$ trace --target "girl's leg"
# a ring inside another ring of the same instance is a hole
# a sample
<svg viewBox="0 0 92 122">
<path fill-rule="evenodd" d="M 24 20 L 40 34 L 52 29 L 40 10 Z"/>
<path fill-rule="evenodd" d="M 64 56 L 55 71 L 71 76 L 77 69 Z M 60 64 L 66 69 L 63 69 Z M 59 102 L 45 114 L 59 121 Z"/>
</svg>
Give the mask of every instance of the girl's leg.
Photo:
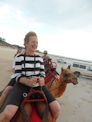
<svg viewBox="0 0 92 122">
<path fill-rule="evenodd" d="M 7 97 L 13 88 L 12 86 L 7 86 L 2 93 L 2 95 L 0 97 L 0 107 L 1 107 Z"/>
<path fill-rule="evenodd" d="M 50 92 L 48 88 L 45 86 L 42 87 L 42 88 L 47 98 L 47 102 L 48 101 L 51 112 L 52 115 L 54 120 L 52 121 L 55 122 L 59 115 L 61 107 L 59 103 L 58 102 Z"/>
<path fill-rule="evenodd" d="M 23 93 L 27 93 L 25 92 L 30 90 L 27 88 L 30 88 L 26 86 L 19 83 L 16 83 L 13 88 L 12 92 L 11 93 L 7 99 L 6 103 L 6 107 L 2 113 L 0 115 L 0 122 L 10 122 L 10 121 L 15 114 L 18 109 L 18 107 L 21 103 L 23 99 Z"/>
<path fill-rule="evenodd" d="M 56 101 L 54 101 L 50 103 L 49 104 L 49 108 L 50 106 L 51 113 L 53 117 L 53 119 L 54 121 L 52 122 L 56 121 L 59 115 L 60 111 L 61 108 L 59 103 L 57 102 L 59 101 L 54 100 Z"/>
<path fill-rule="evenodd" d="M 7 105 L 3 112 L 1 113 L 0 114 L 0 122 L 10 122 L 10 121 L 17 111 L 18 110 L 18 106 L 14 105 Z"/>
</svg>

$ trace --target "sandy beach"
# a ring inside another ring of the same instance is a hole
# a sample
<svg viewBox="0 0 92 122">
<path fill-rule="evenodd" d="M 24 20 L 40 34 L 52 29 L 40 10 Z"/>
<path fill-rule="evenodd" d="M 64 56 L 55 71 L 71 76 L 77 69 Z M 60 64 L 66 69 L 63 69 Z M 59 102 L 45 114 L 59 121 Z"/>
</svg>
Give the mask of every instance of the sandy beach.
<svg viewBox="0 0 92 122">
<path fill-rule="evenodd" d="M 64 94 L 64 95 L 57 99 L 61 105 L 61 112 L 57 122 L 92 122 L 92 80 L 87 79 L 83 78 L 79 78 L 79 84 L 75 86 L 71 84 L 68 85 Z M 10 79 L 11 75 L 11 70 L 13 57 L 16 51 L 16 50 L 8 48 L 0 47 L 0 70 L 1 68 L 0 73 L 0 90 L 1 90 L 6 86 Z"/>
<path fill-rule="evenodd" d="M 13 57 L 16 51 L 16 50 L 9 48 L 8 48 L 4 47 L 6 48 L 0 47 L 0 70 L 1 68 L 0 73 L 0 90 L 4 88 L 5 85 L 9 82 L 11 75 L 12 71 L 11 73 L 12 65 Z"/>
</svg>

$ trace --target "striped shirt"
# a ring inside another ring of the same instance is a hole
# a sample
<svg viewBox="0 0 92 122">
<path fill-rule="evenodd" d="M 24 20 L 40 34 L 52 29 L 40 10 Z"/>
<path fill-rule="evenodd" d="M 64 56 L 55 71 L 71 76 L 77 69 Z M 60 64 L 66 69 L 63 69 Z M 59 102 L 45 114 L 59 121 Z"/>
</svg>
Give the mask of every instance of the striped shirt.
<svg viewBox="0 0 92 122">
<path fill-rule="evenodd" d="M 33 55 L 35 56 L 31 55 L 33 56 L 21 54 L 19 55 L 15 58 L 15 71 L 16 81 L 18 81 L 20 77 L 24 76 L 23 77 L 25 76 L 29 78 L 34 77 L 32 76 L 45 77 L 45 73 L 44 69 L 43 58 L 42 57 L 38 55 Z"/>
</svg>

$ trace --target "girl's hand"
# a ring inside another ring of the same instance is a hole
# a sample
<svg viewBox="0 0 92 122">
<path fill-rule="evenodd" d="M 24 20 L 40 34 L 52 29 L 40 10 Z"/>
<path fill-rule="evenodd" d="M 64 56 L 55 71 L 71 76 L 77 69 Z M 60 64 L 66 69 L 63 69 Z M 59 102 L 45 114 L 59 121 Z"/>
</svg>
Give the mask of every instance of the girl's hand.
<svg viewBox="0 0 92 122">
<path fill-rule="evenodd" d="M 40 86 L 44 86 L 45 85 L 45 81 L 43 77 L 40 77 L 38 81 Z"/>
<path fill-rule="evenodd" d="M 38 81 L 38 77 L 32 77 L 30 80 L 30 84 L 33 85 L 35 85 Z"/>
</svg>

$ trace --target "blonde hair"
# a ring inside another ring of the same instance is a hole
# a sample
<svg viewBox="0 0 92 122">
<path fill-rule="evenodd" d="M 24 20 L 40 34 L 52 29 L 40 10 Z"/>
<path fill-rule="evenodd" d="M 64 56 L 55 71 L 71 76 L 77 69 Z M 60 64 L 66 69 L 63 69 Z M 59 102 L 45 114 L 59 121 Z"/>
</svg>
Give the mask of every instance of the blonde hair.
<svg viewBox="0 0 92 122">
<path fill-rule="evenodd" d="M 26 42 L 27 43 L 29 41 L 29 37 L 34 36 L 38 37 L 37 36 L 37 34 L 35 32 L 31 31 L 29 32 L 25 35 L 24 42 L 24 46 Z"/>
</svg>

